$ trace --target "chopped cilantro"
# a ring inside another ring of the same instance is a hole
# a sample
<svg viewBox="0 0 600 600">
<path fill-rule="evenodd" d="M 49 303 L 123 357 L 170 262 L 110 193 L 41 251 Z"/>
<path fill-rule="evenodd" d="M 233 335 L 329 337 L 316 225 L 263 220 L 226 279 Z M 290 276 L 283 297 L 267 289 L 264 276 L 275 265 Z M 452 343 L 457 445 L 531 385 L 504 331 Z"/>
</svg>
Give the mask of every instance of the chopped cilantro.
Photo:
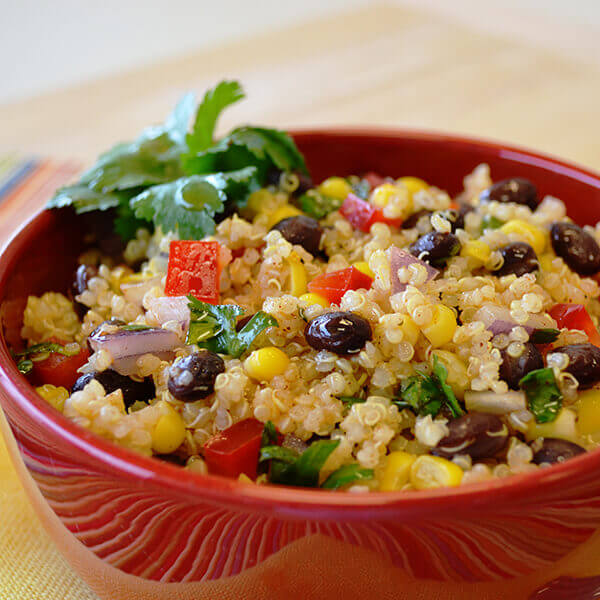
<svg viewBox="0 0 600 600">
<path fill-rule="evenodd" d="M 552 368 L 542 368 L 530 372 L 519 381 L 519 386 L 524 390 L 527 397 L 529 410 L 533 413 L 537 423 L 545 423 L 554 421 L 557 417 L 562 407 L 562 395 L 556 383 Z"/>
<path fill-rule="evenodd" d="M 201 301 L 190 295 L 188 296 L 191 318 L 186 343 L 191 344 L 196 344 L 201 347 L 206 348 L 214 352 L 229 355 L 236 358 L 242 355 L 262 331 L 269 327 L 279 325 L 275 319 L 262 311 L 256 312 L 238 333 L 236 329 L 237 317 L 242 316 L 246 310 L 236 305 L 212 305 Z"/>
<path fill-rule="evenodd" d="M 399 399 L 393 399 L 394 403 L 400 408 L 408 408 L 417 414 L 422 416 L 429 415 L 436 416 L 445 405 L 454 417 L 458 417 L 464 414 L 451 388 L 446 382 L 448 374 L 445 367 L 434 354 L 432 372 L 430 376 L 420 372 L 416 375 L 408 378 L 402 385 Z"/>
<path fill-rule="evenodd" d="M 337 489 L 341 487 L 344 487 L 354 482 L 372 479 L 374 474 L 373 470 L 361 467 L 357 464 L 347 464 L 339 468 L 328 476 L 321 486 L 324 489 Z"/>
<path fill-rule="evenodd" d="M 347 396 L 342 396 L 338 399 L 340 399 L 346 408 L 350 408 L 355 404 L 363 403 L 367 400 L 366 399 L 357 397 Z"/>
<path fill-rule="evenodd" d="M 264 425 L 263 431 L 261 439 L 261 447 L 272 446 L 276 444 L 278 436 L 277 431 L 274 424 L 269 420 Z"/>
<path fill-rule="evenodd" d="M 499 219 L 494 216 L 487 215 L 483 217 L 481 225 L 481 230 L 482 234 L 486 229 L 499 229 L 505 222 Z"/>
<path fill-rule="evenodd" d="M 321 194 L 316 190 L 310 190 L 301 196 L 298 200 L 300 208 L 306 214 L 316 219 L 321 219 L 340 208 L 342 201 L 336 198 L 332 198 Z"/>
<path fill-rule="evenodd" d="M 290 449 L 278 446 L 268 446 L 261 449 L 259 462 L 271 461 L 269 478 L 272 483 L 305 487 L 318 487 L 320 471 L 327 459 L 339 444 L 339 440 L 321 440 L 311 444 L 301 455 Z"/>
<path fill-rule="evenodd" d="M 535 329 L 532 333 L 530 337 L 530 342 L 537 344 L 546 344 L 554 342 L 560 334 L 560 330 L 552 328 L 542 328 L 540 329 Z"/>
</svg>

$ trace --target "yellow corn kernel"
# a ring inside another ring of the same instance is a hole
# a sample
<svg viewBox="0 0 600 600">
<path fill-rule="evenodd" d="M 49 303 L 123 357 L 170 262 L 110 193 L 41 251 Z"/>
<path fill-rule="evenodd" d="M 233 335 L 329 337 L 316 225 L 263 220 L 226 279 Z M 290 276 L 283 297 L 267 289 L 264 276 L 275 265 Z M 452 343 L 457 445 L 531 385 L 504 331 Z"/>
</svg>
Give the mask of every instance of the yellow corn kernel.
<svg viewBox="0 0 600 600">
<path fill-rule="evenodd" d="M 491 255 L 491 249 L 485 242 L 478 240 L 470 240 L 463 245 L 461 249 L 460 255 L 464 257 L 469 257 L 474 259 L 483 264 L 487 262 Z"/>
<path fill-rule="evenodd" d="M 165 412 L 159 418 L 152 432 L 152 448 L 155 453 L 160 454 L 170 454 L 179 448 L 183 442 L 186 436 L 186 429 L 182 418 L 178 412 L 169 405 L 165 403 Z"/>
<path fill-rule="evenodd" d="M 539 263 L 542 270 L 547 271 L 552 271 L 553 269 L 552 262 L 555 258 L 554 254 L 547 253 L 538 257 Z"/>
<path fill-rule="evenodd" d="M 547 235 L 545 231 L 520 219 L 513 219 L 504 224 L 499 230 L 506 234 L 515 234 L 518 239 L 527 243 L 530 245 L 538 256 L 542 254 L 546 246 Z"/>
<path fill-rule="evenodd" d="M 238 477 L 238 481 L 246 483 L 254 483 L 254 481 L 244 473 L 241 473 Z"/>
<path fill-rule="evenodd" d="M 386 207 L 392 197 L 398 194 L 399 190 L 394 184 L 390 183 L 384 183 L 374 188 L 371 193 L 370 198 L 371 203 L 381 208 Z"/>
<path fill-rule="evenodd" d="M 587 435 L 596 434 L 600 432 L 600 390 L 594 389 L 580 392 L 576 406 L 578 410 L 577 427 L 580 434 Z"/>
<path fill-rule="evenodd" d="M 533 418 L 526 433 L 526 440 L 531 441 L 541 437 L 556 438 L 576 442 L 580 441 L 577 429 L 576 415 L 571 409 L 562 409 L 554 421 L 547 423 L 537 423 Z"/>
<path fill-rule="evenodd" d="M 315 293 L 305 293 L 300 296 L 299 300 L 306 302 L 306 304 L 310 306 L 315 304 L 323 307 L 327 308 L 330 304 L 327 299 L 320 295 Z"/>
<path fill-rule="evenodd" d="M 391 491 L 400 490 L 409 480 L 411 467 L 417 457 L 402 451 L 396 451 L 391 453 L 387 456 L 380 486 L 380 491 Z"/>
<path fill-rule="evenodd" d="M 318 191 L 323 195 L 341 200 L 344 200 L 352 191 L 351 185 L 344 179 L 340 177 L 330 177 L 321 183 L 318 187 Z"/>
<path fill-rule="evenodd" d="M 264 207 L 270 207 L 273 205 L 274 197 L 272 193 L 265 189 L 261 189 L 252 193 L 249 197 L 246 205 L 248 210 L 253 214 L 257 214 L 264 211 Z"/>
<path fill-rule="evenodd" d="M 375 275 L 369 266 L 369 264 L 365 261 L 361 261 L 359 262 L 353 263 L 353 266 L 358 270 L 364 274 L 374 279 Z"/>
<path fill-rule="evenodd" d="M 435 348 L 442 346 L 451 341 L 457 328 L 456 315 L 452 309 L 442 304 L 437 304 L 432 307 L 433 317 L 430 324 L 422 328 L 423 333 Z"/>
<path fill-rule="evenodd" d="M 404 186 L 412 197 L 416 192 L 428 189 L 429 185 L 422 179 L 410 176 L 405 176 L 407 177 L 402 177 L 397 180 L 397 183 Z"/>
<path fill-rule="evenodd" d="M 61 413 L 63 410 L 65 401 L 69 396 L 69 392 L 66 388 L 49 384 L 36 387 L 36 392 L 49 404 Z"/>
<path fill-rule="evenodd" d="M 290 217 L 302 215 L 302 213 L 299 209 L 292 205 L 286 203 L 275 210 L 269 217 L 268 226 L 272 227 L 284 219 Z"/>
<path fill-rule="evenodd" d="M 305 293 L 307 288 L 307 277 L 306 270 L 299 256 L 293 251 L 287 259 L 290 266 L 290 293 L 294 296 L 299 297 Z"/>
<path fill-rule="evenodd" d="M 283 373 L 287 368 L 290 362 L 288 357 L 281 349 L 274 347 L 265 347 L 252 352 L 244 362 L 244 367 L 247 373 L 253 378 L 259 381 L 269 381 L 274 377 Z"/>
<path fill-rule="evenodd" d="M 400 328 L 404 335 L 404 339 L 413 346 L 417 343 L 420 331 L 416 324 L 414 322 L 410 315 L 404 314 L 400 316 L 402 317 L 402 322 Z"/>
<path fill-rule="evenodd" d="M 411 466 L 410 477 L 410 482 L 414 488 L 418 490 L 442 487 L 451 487 L 458 486 L 461 482 L 463 475 L 462 469 L 457 465 L 450 461 L 443 458 L 429 455 L 422 455 L 417 458 Z"/>
<path fill-rule="evenodd" d="M 446 382 L 448 383 L 458 398 L 462 399 L 466 390 L 470 388 L 470 379 L 468 375 L 467 368 L 465 364 L 455 353 L 444 350 L 436 350 L 435 353 L 441 363 L 446 367 L 448 374 Z"/>
</svg>

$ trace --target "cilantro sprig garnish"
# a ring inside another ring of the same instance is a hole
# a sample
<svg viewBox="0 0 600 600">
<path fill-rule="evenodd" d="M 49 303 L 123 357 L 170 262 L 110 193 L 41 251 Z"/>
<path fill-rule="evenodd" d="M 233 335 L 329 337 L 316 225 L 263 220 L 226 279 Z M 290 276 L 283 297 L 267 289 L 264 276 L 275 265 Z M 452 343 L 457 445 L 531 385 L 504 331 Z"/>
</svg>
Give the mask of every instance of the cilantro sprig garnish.
<svg viewBox="0 0 600 600">
<path fill-rule="evenodd" d="M 528 405 L 529 409 L 533 414 L 537 423 L 546 423 L 554 421 L 557 417 L 562 407 L 562 394 L 559 389 L 555 379 L 553 370 L 550 368 L 542 368 L 530 372 L 519 381 L 519 385 L 524 391 L 527 397 Z"/>
<path fill-rule="evenodd" d="M 429 415 L 436 416 L 444 405 L 455 418 L 465 414 L 454 394 L 452 389 L 446 382 L 448 375 L 447 369 L 435 354 L 433 360 L 432 373 L 430 376 L 417 370 L 417 375 L 408 378 L 401 387 L 400 398 L 392 400 L 400 408 L 408 408 L 417 414 L 423 416 Z"/>
<path fill-rule="evenodd" d="M 245 97 L 242 88 L 237 81 L 223 81 L 207 92 L 197 108 L 191 132 L 188 127 L 193 116 L 195 101 L 192 94 L 185 95 L 163 125 L 147 128 L 134 142 L 119 144 L 100 156 L 97 162 L 75 184 L 58 189 L 47 208 L 71 206 L 79 213 L 101 210 L 115 210 L 115 230 L 125 239 L 133 238 L 139 226 L 161 227 L 163 231 L 178 231 L 181 238 L 200 239 L 213 233 L 217 217 L 230 203 L 242 208 L 251 193 L 267 184 L 268 173 L 272 170 L 307 172 L 304 159 L 288 133 L 274 129 L 247 126 L 235 128 L 219 141 L 214 139 L 215 128 L 221 111 Z"/>
<path fill-rule="evenodd" d="M 212 305 L 201 301 L 188 294 L 191 317 L 186 343 L 194 344 L 220 354 L 224 354 L 237 358 L 243 354 L 250 346 L 254 340 L 264 329 L 278 325 L 276 319 L 261 310 L 255 313 L 245 325 L 237 332 L 236 328 L 237 318 L 244 314 L 245 310 L 237 305 Z"/>
</svg>

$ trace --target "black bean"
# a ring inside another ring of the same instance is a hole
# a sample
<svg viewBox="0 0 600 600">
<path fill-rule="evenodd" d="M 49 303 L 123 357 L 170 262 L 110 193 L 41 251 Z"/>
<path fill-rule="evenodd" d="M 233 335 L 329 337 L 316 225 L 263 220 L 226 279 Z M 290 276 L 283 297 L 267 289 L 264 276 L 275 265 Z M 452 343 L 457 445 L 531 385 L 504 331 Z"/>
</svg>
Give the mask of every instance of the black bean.
<svg viewBox="0 0 600 600">
<path fill-rule="evenodd" d="M 590 343 L 581 343 L 557 347 L 551 352 L 564 353 L 569 357 L 569 363 L 565 370 L 576 378 L 579 384 L 579 389 L 585 389 L 591 387 L 600 381 L 600 348 Z"/>
<path fill-rule="evenodd" d="M 460 252 L 461 246 L 460 242 L 454 234 L 434 231 L 422 236 L 409 246 L 410 253 L 434 266 L 442 266 L 446 263 L 448 259 Z"/>
<path fill-rule="evenodd" d="M 537 256 L 534 250 L 529 244 L 522 242 L 515 242 L 507 244 L 499 250 L 504 260 L 502 266 L 494 272 L 498 277 L 514 274 L 518 277 L 539 269 L 539 264 Z"/>
<path fill-rule="evenodd" d="M 98 269 L 92 265 L 81 264 L 76 270 L 71 288 L 71 293 L 73 298 L 75 310 L 81 320 L 90 308 L 86 305 L 75 300 L 76 296 L 84 292 L 88 287 L 89 280 L 98 274 Z"/>
<path fill-rule="evenodd" d="M 524 178 L 517 177 L 503 180 L 496 183 L 485 190 L 480 194 L 480 200 L 485 201 L 495 201 L 505 203 L 510 202 L 529 206 L 532 211 L 538 206 L 539 202 L 536 185 Z"/>
<path fill-rule="evenodd" d="M 534 453 L 532 461 L 536 464 L 562 462 L 585 452 L 584 448 L 572 442 L 566 440 L 553 438 L 544 438 L 542 442 L 541 448 L 537 449 Z M 532 447 L 536 447 L 535 441 Z"/>
<path fill-rule="evenodd" d="M 316 350 L 326 350 L 339 355 L 355 354 L 363 348 L 367 341 L 372 340 L 372 331 L 369 322 L 357 315 L 350 312 L 332 312 L 318 316 L 307 324 L 304 332 L 307 343 Z"/>
<path fill-rule="evenodd" d="M 519 389 L 519 382 L 525 375 L 531 371 L 543 368 L 544 366 L 542 355 L 534 343 L 524 343 L 524 349 L 521 355 L 517 357 L 510 356 L 504 348 L 501 352 L 502 362 L 499 369 L 499 373 L 500 379 L 504 380 L 511 389 Z"/>
<path fill-rule="evenodd" d="M 465 216 L 470 212 L 475 211 L 473 207 L 467 203 L 461 202 L 459 205 L 458 209 L 449 209 L 441 211 L 441 215 L 450 222 L 451 230 L 454 233 L 458 229 L 464 229 L 465 225 Z"/>
<path fill-rule="evenodd" d="M 307 216 L 301 215 L 286 218 L 278 222 L 272 229 L 280 231 L 283 237 L 292 244 L 296 244 L 300 245 L 308 252 L 314 256 L 319 252 L 319 247 L 321 238 L 323 231 L 317 220 Z"/>
<path fill-rule="evenodd" d="M 461 417 L 448 421 L 449 434 L 443 438 L 432 451 L 432 454 L 446 458 L 451 458 L 457 455 L 466 454 L 475 459 L 490 458 L 504 448 L 508 439 L 508 428 L 496 414 L 471 412 Z"/>
<path fill-rule="evenodd" d="M 203 350 L 189 355 L 173 363 L 169 369 L 168 390 L 176 398 L 187 402 L 191 402 L 200 399 L 205 398 L 214 392 L 214 386 L 217 376 L 225 371 L 225 364 L 222 358 L 217 354 L 207 350 Z"/>
<path fill-rule="evenodd" d="M 426 209 L 422 209 L 414 213 L 407 218 L 402 224 L 402 229 L 410 229 L 415 227 L 420 219 L 425 216 L 431 216 L 432 211 Z"/>
<path fill-rule="evenodd" d="M 563 259 L 568 266 L 579 275 L 587 276 L 592 275 L 600 271 L 600 247 L 592 235 L 589 234 L 576 224 L 564 222 L 557 222 L 552 225 L 550 232 L 552 246 L 556 254 Z"/>
<path fill-rule="evenodd" d="M 121 389 L 126 409 L 138 401 L 142 402 L 146 402 L 154 398 L 156 394 L 155 386 L 151 378 L 146 378 L 141 381 L 137 381 L 127 376 L 122 375 L 111 369 L 104 370 L 106 371 L 89 373 L 81 376 L 75 383 L 72 390 L 74 392 L 82 390 L 92 379 L 96 379 L 103 387 L 107 394 L 111 393 L 119 389 Z"/>
</svg>

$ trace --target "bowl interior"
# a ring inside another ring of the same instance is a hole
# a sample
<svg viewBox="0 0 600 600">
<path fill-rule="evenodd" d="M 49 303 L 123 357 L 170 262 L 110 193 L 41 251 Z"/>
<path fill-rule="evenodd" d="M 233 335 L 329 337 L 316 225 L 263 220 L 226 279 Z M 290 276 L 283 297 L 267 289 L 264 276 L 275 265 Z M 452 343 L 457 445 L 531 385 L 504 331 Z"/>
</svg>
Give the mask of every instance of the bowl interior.
<svg viewBox="0 0 600 600">
<path fill-rule="evenodd" d="M 41 213 L 13 238 L 0 259 L 0 315 L 3 337 L 0 347 L 0 375 L 13 408 L 47 428 L 52 435 L 78 447 L 82 459 L 113 473 L 117 470 L 125 476 L 142 476 L 147 480 L 188 492 L 201 486 L 216 498 L 230 500 L 233 491 L 248 504 L 287 503 L 293 507 L 316 505 L 333 509 L 384 506 L 392 508 L 400 503 L 407 507 L 416 498 L 421 509 L 428 503 L 430 509 L 449 496 L 477 499 L 490 492 L 519 494 L 547 483 L 553 486 L 561 477 L 568 478 L 574 470 L 600 468 L 600 451 L 592 452 L 551 469 L 525 476 L 515 476 L 506 481 L 425 492 L 368 494 L 369 498 L 348 494 L 326 494 L 317 491 L 251 486 L 217 477 L 202 477 L 161 462 L 138 456 L 81 430 L 45 404 L 17 371 L 6 347 L 19 347 L 23 311 L 27 296 L 48 291 L 66 291 L 71 281 L 77 257 L 85 246 L 87 233 L 92 229 L 106 230 L 102 216 L 78 218 L 68 210 Z M 537 185 L 542 196 L 550 194 L 566 202 L 570 217 L 581 223 L 594 223 L 600 219 L 600 176 L 579 167 L 531 152 L 494 143 L 449 136 L 408 132 L 346 130 L 297 132 L 294 136 L 317 182 L 330 175 L 358 174 L 370 171 L 393 176 L 414 175 L 454 194 L 462 190 L 462 179 L 480 163 L 489 163 L 494 181 L 511 176 L 527 177 Z"/>
</svg>

